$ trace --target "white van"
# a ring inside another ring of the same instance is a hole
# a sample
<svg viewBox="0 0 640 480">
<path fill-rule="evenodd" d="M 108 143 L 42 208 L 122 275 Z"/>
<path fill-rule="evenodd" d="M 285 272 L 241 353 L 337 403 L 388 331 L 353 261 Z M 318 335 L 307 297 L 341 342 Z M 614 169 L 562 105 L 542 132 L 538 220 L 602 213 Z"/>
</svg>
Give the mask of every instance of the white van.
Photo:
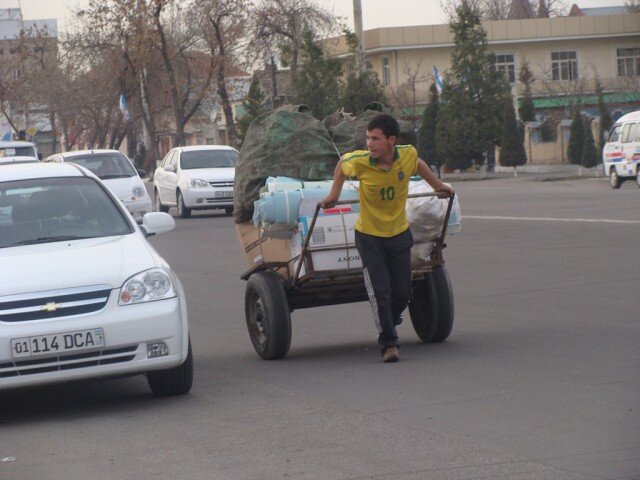
<svg viewBox="0 0 640 480">
<path fill-rule="evenodd" d="M 611 187 L 615 189 L 620 188 L 622 182 L 625 180 L 635 179 L 639 187 L 640 185 L 640 110 L 625 115 L 615 122 L 610 131 L 608 140 L 603 149 L 603 160 L 604 174 L 609 176 Z"/>
</svg>

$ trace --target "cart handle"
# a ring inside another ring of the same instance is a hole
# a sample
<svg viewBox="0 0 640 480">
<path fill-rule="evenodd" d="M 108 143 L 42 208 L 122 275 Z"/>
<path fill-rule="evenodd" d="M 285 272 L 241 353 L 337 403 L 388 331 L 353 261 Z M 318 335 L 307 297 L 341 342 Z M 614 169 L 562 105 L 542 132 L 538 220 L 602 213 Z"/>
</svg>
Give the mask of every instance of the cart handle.
<svg viewBox="0 0 640 480">
<path fill-rule="evenodd" d="M 310 240 L 319 212 L 322 207 L 320 202 L 318 202 L 315 208 L 313 217 L 302 249 L 296 267 L 292 284 L 295 287 L 298 282 L 298 278 L 308 247 Z M 440 241 L 443 242 L 445 237 L 451 210 L 453 205 L 455 193 L 449 196 L 449 201 L 440 238 Z M 437 192 L 423 192 L 425 193 L 409 194 L 406 198 L 411 198 L 430 197 L 437 196 Z M 334 205 L 340 205 L 360 203 L 359 199 L 353 200 L 337 200 Z"/>
</svg>

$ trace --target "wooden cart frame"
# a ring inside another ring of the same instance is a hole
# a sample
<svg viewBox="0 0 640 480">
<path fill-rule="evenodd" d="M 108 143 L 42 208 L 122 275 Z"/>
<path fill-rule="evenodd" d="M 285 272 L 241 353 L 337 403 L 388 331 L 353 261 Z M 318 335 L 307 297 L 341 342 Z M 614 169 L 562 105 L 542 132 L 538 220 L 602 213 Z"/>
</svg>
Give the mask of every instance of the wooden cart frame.
<svg viewBox="0 0 640 480">
<path fill-rule="evenodd" d="M 245 316 L 250 337 L 255 350 L 262 358 L 267 360 L 283 358 L 289 351 L 291 340 L 291 312 L 298 309 L 357 302 L 368 300 L 362 268 L 314 271 L 309 244 L 321 207 L 319 202 L 315 210 L 297 262 L 278 262 L 260 261 L 240 276 L 247 281 L 245 296 Z M 453 292 L 449 276 L 444 265 L 443 250 L 446 246 L 444 242 L 454 199 L 453 195 L 449 200 L 440 236 L 433 241 L 433 249 L 428 260 L 412 267 L 412 298 L 409 305 L 409 312 L 415 331 L 424 342 L 443 342 L 451 333 L 454 316 Z M 325 247 L 314 251 L 351 249 L 356 247 L 341 245 L 334 247 Z M 408 198 L 436 196 L 436 193 L 409 194 Z M 335 205 L 358 204 L 358 200 L 343 200 Z M 251 247 L 239 239 L 247 254 Z M 304 261 L 305 273 L 300 275 Z"/>
</svg>

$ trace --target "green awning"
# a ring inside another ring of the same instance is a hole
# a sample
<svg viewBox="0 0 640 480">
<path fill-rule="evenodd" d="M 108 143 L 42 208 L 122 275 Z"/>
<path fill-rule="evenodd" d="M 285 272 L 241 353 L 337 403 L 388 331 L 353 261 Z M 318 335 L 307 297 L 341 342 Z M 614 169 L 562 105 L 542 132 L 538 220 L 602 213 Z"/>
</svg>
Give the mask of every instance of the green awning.
<svg viewBox="0 0 640 480">
<path fill-rule="evenodd" d="M 551 98 L 541 98 L 532 100 L 536 109 L 541 108 L 569 107 L 571 103 L 571 99 L 568 97 L 555 97 Z M 605 103 L 627 103 L 640 102 L 640 94 L 635 92 L 628 92 L 626 93 L 610 93 L 604 94 L 604 99 Z M 597 105 L 597 95 L 583 95 L 581 99 L 582 105 Z"/>
</svg>

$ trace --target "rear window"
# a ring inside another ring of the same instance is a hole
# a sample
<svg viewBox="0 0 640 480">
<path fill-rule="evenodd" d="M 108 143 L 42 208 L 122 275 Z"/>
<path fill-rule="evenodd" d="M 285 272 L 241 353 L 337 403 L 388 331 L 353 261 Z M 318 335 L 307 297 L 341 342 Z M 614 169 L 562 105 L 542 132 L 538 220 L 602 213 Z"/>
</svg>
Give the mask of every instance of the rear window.
<svg viewBox="0 0 640 480">
<path fill-rule="evenodd" d="M 135 176 L 138 174 L 127 158 L 120 152 L 112 153 L 95 153 L 83 155 L 72 156 L 65 159 L 65 161 L 80 165 L 90 170 L 101 179 L 123 178 Z"/>
<path fill-rule="evenodd" d="M 238 152 L 233 150 L 200 150 L 196 151 L 182 152 L 180 159 L 180 165 L 182 169 L 213 168 L 227 168 L 236 166 L 238 156 Z"/>
<path fill-rule="evenodd" d="M 78 239 L 125 235 L 134 232 L 122 212 L 100 184 L 92 178 L 84 177 L 73 178 L 49 178 L 4 182 L 0 182 L 0 248 Z"/>
<path fill-rule="evenodd" d="M 36 157 L 35 147 L 29 146 L 24 146 L 22 147 L 9 147 L 0 149 L 0 157 L 26 156 L 27 157 Z"/>
</svg>

